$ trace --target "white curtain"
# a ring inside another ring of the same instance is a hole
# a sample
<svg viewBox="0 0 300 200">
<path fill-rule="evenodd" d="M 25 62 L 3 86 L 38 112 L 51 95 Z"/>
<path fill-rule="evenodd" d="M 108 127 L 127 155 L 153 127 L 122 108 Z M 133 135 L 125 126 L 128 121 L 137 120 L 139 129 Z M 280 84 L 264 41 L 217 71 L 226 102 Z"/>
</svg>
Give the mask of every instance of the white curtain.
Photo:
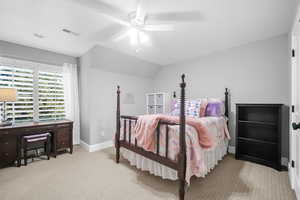
<svg viewBox="0 0 300 200">
<path fill-rule="evenodd" d="M 66 114 L 66 118 L 73 121 L 74 122 L 73 127 L 73 144 L 79 144 L 80 142 L 80 117 L 79 104 L 78 83 L 77 66 L 78 65 L 74 64 L 65 63 L 63 66 L 64 88 L 65 86 L 65 98 Z"/>
</svg>

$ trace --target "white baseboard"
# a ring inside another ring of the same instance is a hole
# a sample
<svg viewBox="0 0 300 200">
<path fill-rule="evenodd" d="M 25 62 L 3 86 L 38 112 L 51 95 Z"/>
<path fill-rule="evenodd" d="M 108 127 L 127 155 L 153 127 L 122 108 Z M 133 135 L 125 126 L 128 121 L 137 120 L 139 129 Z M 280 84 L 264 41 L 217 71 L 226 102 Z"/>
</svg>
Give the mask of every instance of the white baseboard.
<svg viewBox="0 0 300 200">
<path fill-rule="evenodd" d="M 296 177 L 295 176 L 294 183 L 294 189 L 296 196 L 297 199 L 299 200 L 300 198 L 300 184 Z"/>
<path fill-rule="evenodd" d="M 291 163 L 292 162 L 288 163 L 288 173 L 291 186 L 291 187 L 294 191 L 295 187 L 294 174 L 294 169 L 291 165 Z"/>
<path fill-rule="evenodd" d="M 80 146 L 87 151 L 89 151 L 89 145 L 83 141 L 81 139 L 80 142 Z"/>
<path fill-rule="evenodd" d="M 112 141 L 108 141 L 101 143 L 90 145 L 81 140 L 80 142 L 80 146 L 82 147 L 89 152 L 93 152 L 101 150 L 106 148 L 114 146 L 113 145 L 113 141 L 111 140 Z"/>
<path fill-rule="evenodd" d="M 229 146 L 228 148 L 228 152 L 232 154 L 235 154 L 235 146 Z"/>
</svg>

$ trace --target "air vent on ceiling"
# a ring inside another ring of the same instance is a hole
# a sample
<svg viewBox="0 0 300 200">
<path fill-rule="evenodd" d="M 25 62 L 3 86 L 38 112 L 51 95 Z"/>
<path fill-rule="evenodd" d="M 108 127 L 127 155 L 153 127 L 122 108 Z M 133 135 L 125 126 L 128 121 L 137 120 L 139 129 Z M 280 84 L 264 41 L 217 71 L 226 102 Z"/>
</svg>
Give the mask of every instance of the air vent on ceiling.
<svg viewBox="0 0 300 200">
<path fill-rule="evenodd" d="M 79 36 L 80 34 L 72 31 L 68 29 L 62 29 L 62 31 L 68 34 L 74 35 L 75 36 Z"/>
<path fill-rule="evenodd" d="M 43 39 L 45 36 L 42 35 L 37 33 L 34 33 L 33 35 L 38 38 L 41 39 Z"/>
</svg>

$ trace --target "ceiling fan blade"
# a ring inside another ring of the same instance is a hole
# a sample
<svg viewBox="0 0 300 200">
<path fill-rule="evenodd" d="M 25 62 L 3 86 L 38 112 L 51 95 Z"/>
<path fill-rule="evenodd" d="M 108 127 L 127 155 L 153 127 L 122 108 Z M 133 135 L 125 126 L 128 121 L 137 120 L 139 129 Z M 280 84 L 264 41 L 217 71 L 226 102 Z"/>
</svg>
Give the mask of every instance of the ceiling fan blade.
<svg viewBox="0 0 300 200">
<path fill-rule="evenodd" d="M 162 24 L 160 25 L 144 25 L 142 29 L 146 31 L 152 31 L 150 32 L 161 31 L 174 31 L 175 29 L 173 25 Z"/>
<path fill-rule="evenodd" d="M 125 30 L 121 31 L 117 34 L 116 34 L 112 37 L 112 41 L 117 42 L 127 37 L 128 37 L 128 29 L 123 29 Z"/>
<path fill-rule="evenodd" d="M 119 37 L 119 36 L 127 31 L 127 27 L 123 26 L 119 24 L 113 24 L 106 27 L 100 31 L 94 34 L 92 38 L 93 38 L 97 41 L 103 43 L 111 41 L 115 41 L 115 39 Z"/>
<path fill-rule="evenodd" d="M 94 10 L 99 13 L 112 20 L 123 25 L 129 26 L 128 17 L 127 13 L 120 9 L 112 5 L 99 0 L 70 0 L 81 5 L 85 7 L 87 7 Z"/>
<path fill-rule="evenodd" d="M 196 22 L 204 20 L 202 14 L 198 11 L 188 11 L 186 12 L 171 12 L 153 13 L 148 13 L 146 19 L 147 23 L 151 24 L 159 22 Z"/>
<path fill-rule="evenodd" d="M 144 21 L 145 15 L 145 13 L 143 9 L 142 8 L 142 0 L 137 0 L 137 4 L 136 17 L 135 16 L 136 20 L 143 21 Z"/>
</svg>

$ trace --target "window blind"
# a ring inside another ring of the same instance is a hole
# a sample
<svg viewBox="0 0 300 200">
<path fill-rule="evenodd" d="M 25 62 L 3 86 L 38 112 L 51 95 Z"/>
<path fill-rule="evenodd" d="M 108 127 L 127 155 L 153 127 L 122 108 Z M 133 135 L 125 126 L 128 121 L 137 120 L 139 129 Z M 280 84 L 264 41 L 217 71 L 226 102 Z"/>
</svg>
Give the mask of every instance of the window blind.
<svg viewBox="0 0 300 200">
<path fill-rule="evenodd" d="M 34 101 L 33 97 L 34 91 L 34 83 L 33 74 L 34 74 L 33 70 L 7 66 L 0 66 L 0 87 L 5 88 L 13 87 L 17 89 L 17 101 L 13 103 L 7 103 L 7 119 L 14 121 L 29 121 L 33 120 L 34 116 Z M 3 102 L 1 102 L 2 107 Z"/>
<path fill-rule="evenodd" d="M 63 78 L 62 74 L 58 73 L 46 72 L 40 71 L 38 77 L 38 82 L 39 104 L 39 119 L 42 120 L 56 120 L 65 118 L 65 110 L 64 93 Z"/>
</svg>

